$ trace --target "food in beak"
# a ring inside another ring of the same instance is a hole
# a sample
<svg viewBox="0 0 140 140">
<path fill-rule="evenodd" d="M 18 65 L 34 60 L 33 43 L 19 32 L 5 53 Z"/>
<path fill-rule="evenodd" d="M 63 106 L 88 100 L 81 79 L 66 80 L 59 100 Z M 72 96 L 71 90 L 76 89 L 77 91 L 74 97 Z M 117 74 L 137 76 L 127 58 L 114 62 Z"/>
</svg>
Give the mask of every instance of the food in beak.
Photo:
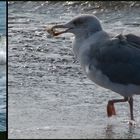
<svg viewBox="0 0 140 140">
<path fill-rule="evenodd" d="M 63 33 L 65 33 L 70 29 L 67 29 L 63 31 L 57 31 L 56 28 L 67 28 L 63 25 L 56 25 L 51 28 L 47 29 L 46 29 L 48 33 L 54 36 L 57 36 Z"/>
</svg>

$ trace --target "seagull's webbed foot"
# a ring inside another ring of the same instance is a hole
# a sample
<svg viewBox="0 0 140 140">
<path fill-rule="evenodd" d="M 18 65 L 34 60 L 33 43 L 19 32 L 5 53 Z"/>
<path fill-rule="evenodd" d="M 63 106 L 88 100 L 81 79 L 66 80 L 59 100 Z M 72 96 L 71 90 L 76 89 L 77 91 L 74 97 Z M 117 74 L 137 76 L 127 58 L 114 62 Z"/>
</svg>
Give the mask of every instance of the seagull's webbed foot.
<svg viewBox="0 0 140 140">
<path fill-rule="evenodd" d="M 129 122 L 129 125 L 135 126 L 136 125 L 136 121 L 134 120 L 129 120 L 128 124 Z"/>
<path fill-rule="evenodd" d="M 114 102 L 110 101 L 109 100 L 107 107 L 107 113 L 108 117 L 111 117 L 112 115 L 116 115 L 115 107 L 114 106 Z"/>
</svg>

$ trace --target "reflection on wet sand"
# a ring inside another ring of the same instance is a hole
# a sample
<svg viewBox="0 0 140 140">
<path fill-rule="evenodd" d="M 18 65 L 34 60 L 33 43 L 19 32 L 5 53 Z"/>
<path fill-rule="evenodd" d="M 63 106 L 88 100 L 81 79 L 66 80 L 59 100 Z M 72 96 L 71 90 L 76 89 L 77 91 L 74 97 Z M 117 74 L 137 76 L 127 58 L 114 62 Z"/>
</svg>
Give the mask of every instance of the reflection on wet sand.
<svg viewBox="0 0 140 140">
<path fill-rule="evenodd" d="M 128 124 L 125 128 L 128 130 L 125 132 L 121 131 L 121 127 L 119 131 L 120 132 L 119 134 L 117 130 L 116 132 L 116 126 L 114 125 L 108 124 L 105 129 L 105 138 L 108 139 L 113 139 L 117 137 L 119 138 L 132 139 L 133 139 L 133 135 L 135 135 L 135 126 L 131 125 Z"/>
</svg>

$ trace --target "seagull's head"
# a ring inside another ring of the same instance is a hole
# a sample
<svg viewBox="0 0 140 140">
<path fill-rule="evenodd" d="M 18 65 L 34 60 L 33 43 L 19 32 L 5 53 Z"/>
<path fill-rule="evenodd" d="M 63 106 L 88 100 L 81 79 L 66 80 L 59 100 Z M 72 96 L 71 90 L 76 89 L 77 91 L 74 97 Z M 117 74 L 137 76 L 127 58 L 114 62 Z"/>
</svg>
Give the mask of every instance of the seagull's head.
<svg viewBox="0 0 140 140">
<path fill-rule="evenodd" d="M 53 31 L 53 35 L 55 36 L 65 33 L 72 33 L 76 36 L 80 36 L 85 35 L 83 36 L 87 35 L 92 34 L 96 32 L 101 31 L 102 29 L 100 22 L 96 16 L 88 15 L 81 15 L 83 16 L 79 16 L 73 19 L 67 23 L 62 25 L 56 25 L 51 28 L 51 31 Z M 65 30 L 61 31 L 56 31 L 54 30 L 59 29 L 62 28 Z"/>
</svg>

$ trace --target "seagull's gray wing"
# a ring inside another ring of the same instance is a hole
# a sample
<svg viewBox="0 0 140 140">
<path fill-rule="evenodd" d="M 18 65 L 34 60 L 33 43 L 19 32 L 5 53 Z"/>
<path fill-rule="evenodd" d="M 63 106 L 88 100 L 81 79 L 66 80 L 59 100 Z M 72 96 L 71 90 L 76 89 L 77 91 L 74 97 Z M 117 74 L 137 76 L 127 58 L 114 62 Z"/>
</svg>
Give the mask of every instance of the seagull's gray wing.
<svg viewBox="0 0 140 140">
<path fill-rule="evenodd" d="M 140 37 L 132 34 L 128 34 L 126 35 L 125 36 L 128 42 L 137 44 L 137 46 L 138 44 L 140 48 Z"/>
<path fill-rule="evenodd" d="M 129 43 L 133 46 L 139 48 L 140 50 L 140 37 L 133 34 L 129 34 L 125 35 L 126 39 L 128 42 Z"/>
<path fill-rule="evenodd" d="M 133 84 L 140 85 L 140 42 L 139 37 L 136 41 L 135 38 L 134 40 L 135 36 L 127 35 L 129 36 L 123 36 L 121 35 L 116 37 L 105 41 L 105 42 L 96 45 L 101 45 L 97 48 L 98 47 L 91 47 L 90 56 L 91 61 L 90 68 L 92 71 L 92 67 L 93 63 L 96 68 L 101 70 L 103 74 L 107 75 L 109 79 L 113 82 L 127 85 L 128 84 Z M 95 61 L 96 59 L 96 63 L 94 63 Z"/>
</svg>

